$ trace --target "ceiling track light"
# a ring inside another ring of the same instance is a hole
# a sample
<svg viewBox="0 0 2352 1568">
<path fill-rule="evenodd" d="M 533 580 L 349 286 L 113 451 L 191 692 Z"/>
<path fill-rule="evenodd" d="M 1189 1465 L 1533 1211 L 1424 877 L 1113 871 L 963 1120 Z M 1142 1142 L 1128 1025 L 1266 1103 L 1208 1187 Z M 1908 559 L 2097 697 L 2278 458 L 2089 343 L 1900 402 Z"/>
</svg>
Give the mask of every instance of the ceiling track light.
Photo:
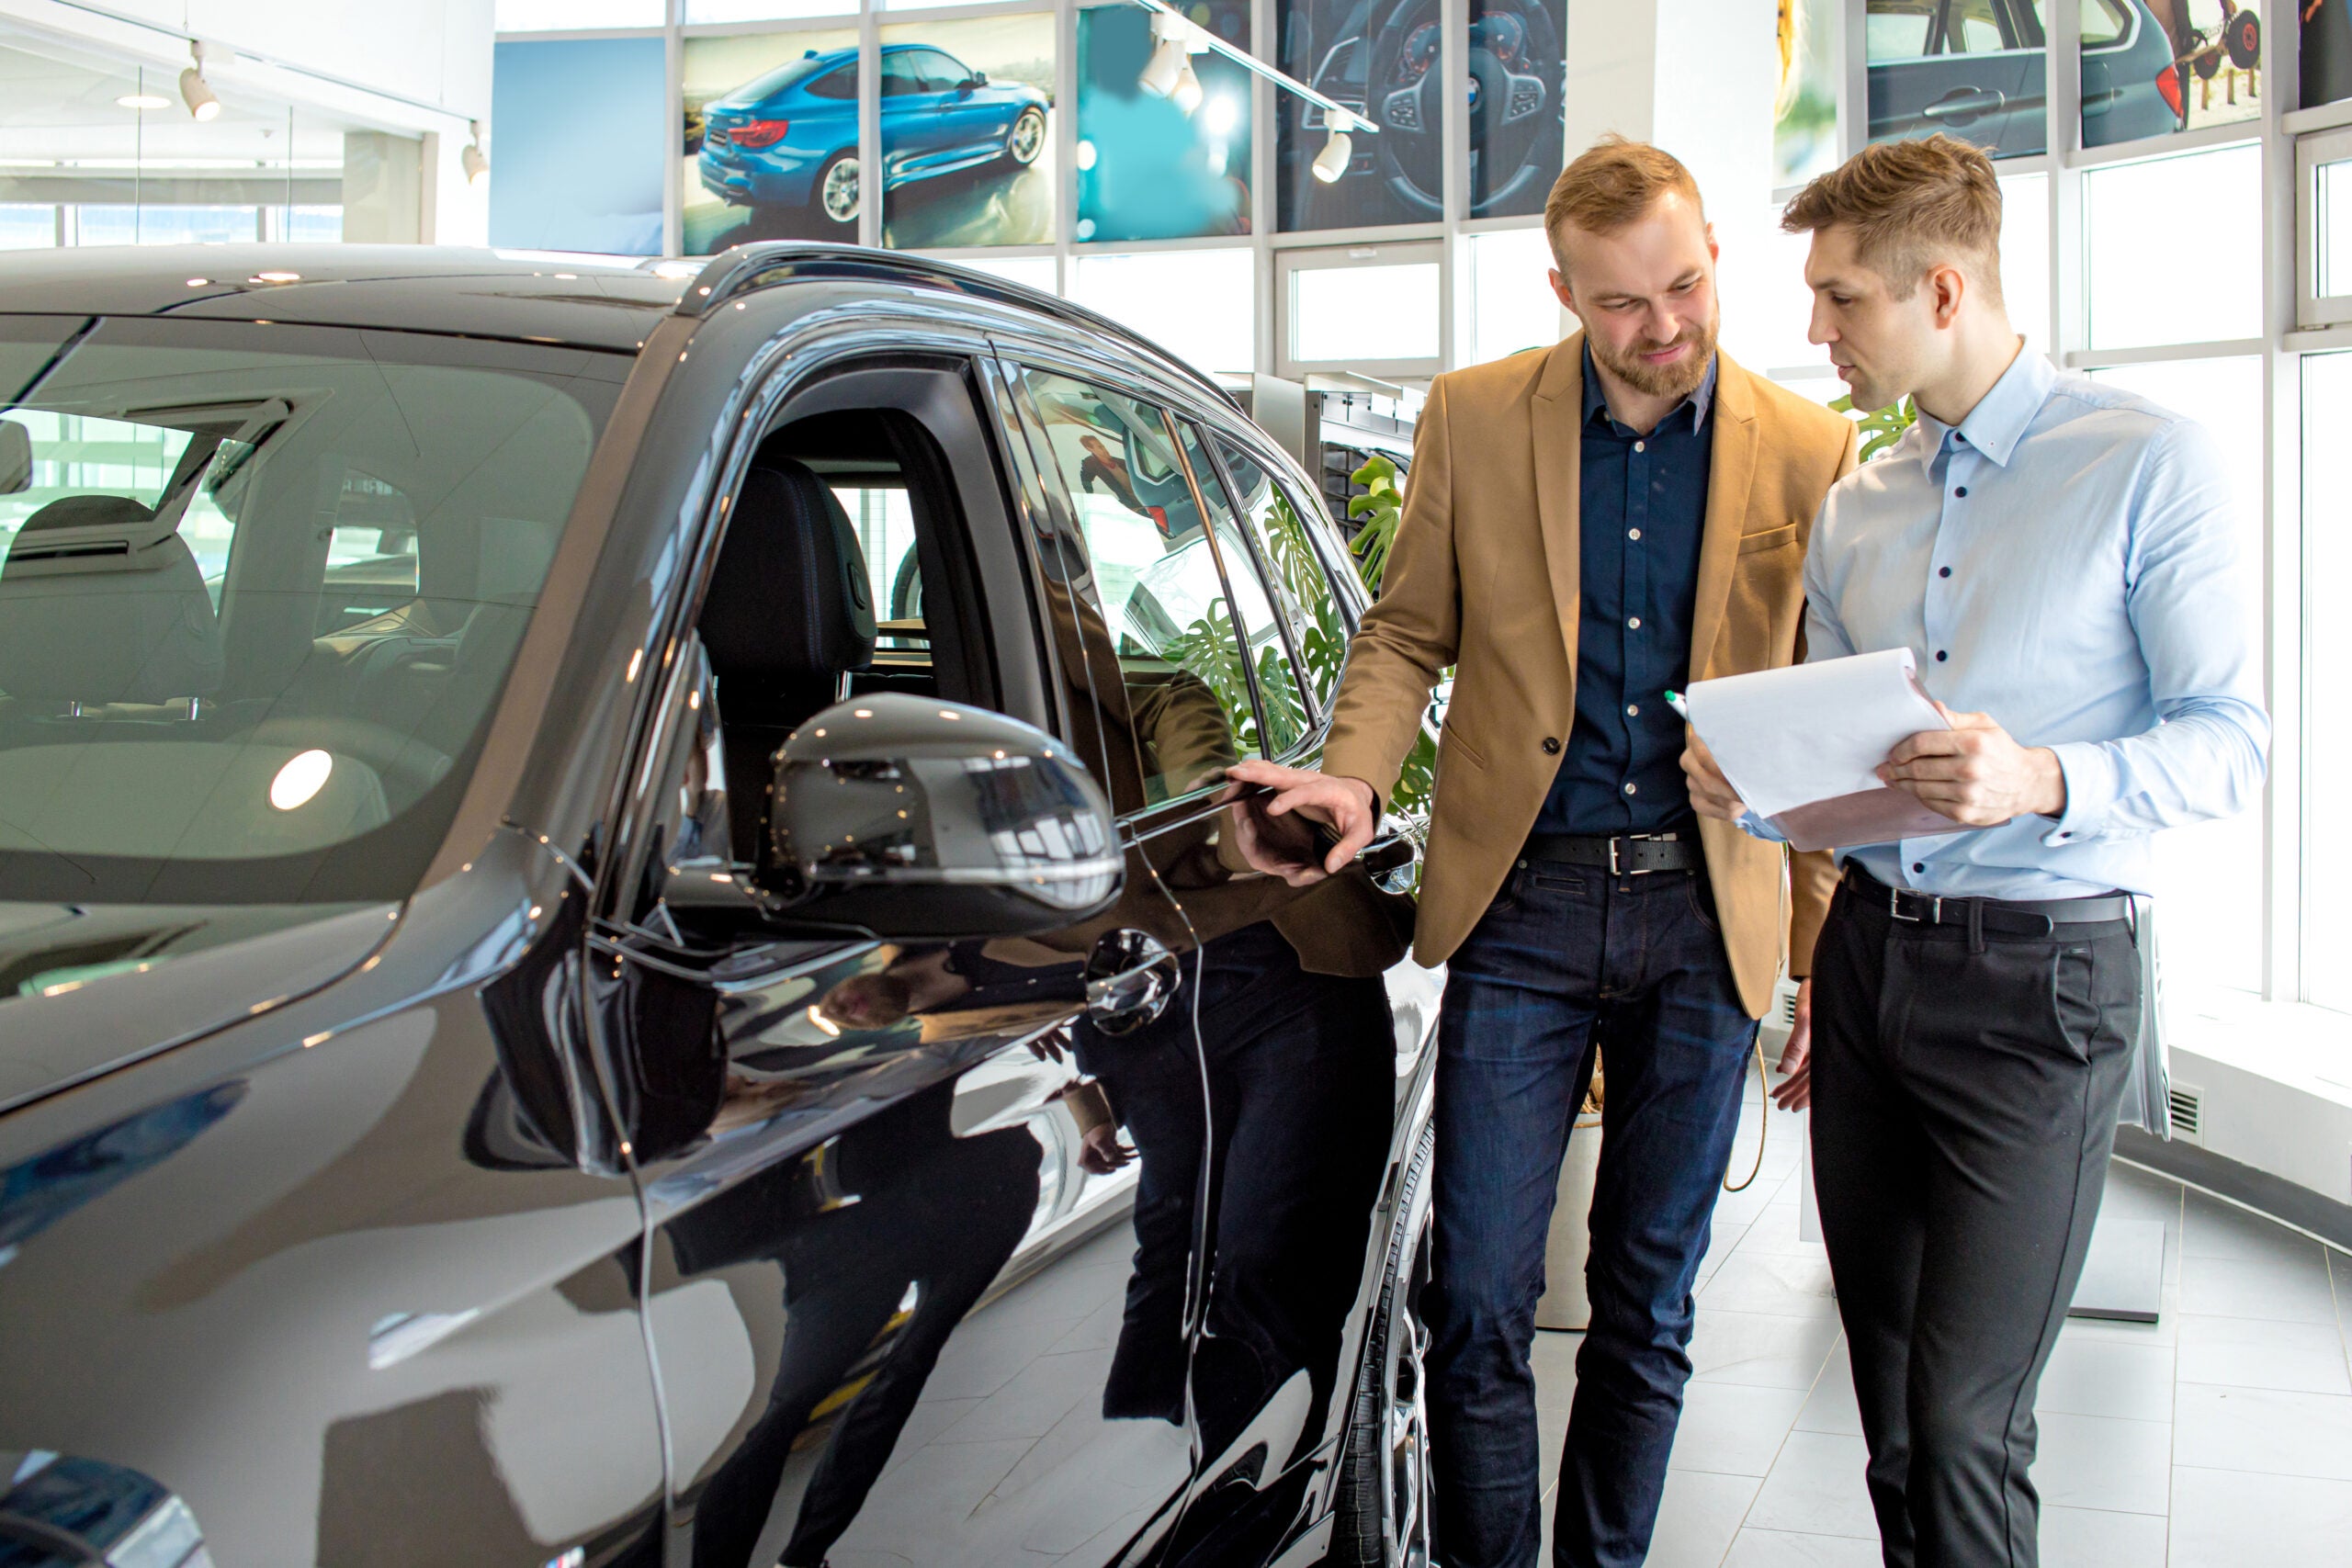
<svg viewBox="0 0 2352 1568">
<path fill-rule="evenodd" d="M 192 118 L 198 122 L 208 122 L 219 118 L 222 107 L 204 74 L 205 48 L 200 40 L 191 39 L 189 46 L 193 63 L 180 73 L 178 86 L 181 97 Z"/>
<path fill-rule="evenodd" d="M 469 121 L 470 141 L 460 152 L 460 165 L 469 185 L 478 184 L 490 169 L 489 161 L 481 144 L 481 132 L 479 119 Z"/>
<path fill-rule="evenodd" d="M 1339 168 L 1345 169 L 1349 130 L 1376 134 L 1380 127 L 1289 74 L 1188 21 L 1165 0 L 1132 0 L 1135 4 L 1152 13 L 1153 54 L 1137 81 L 1141 90 L 1175 100 L 1188 116 L 1201 102 L 1202 89 L 1188 56 L 1213 51 L 1245 69 L 1323 108 L 1334 132 L 1333 141 L 1341 147 Z M 1337 173 L 1323 176 L 1320 158 L 1316 172 L 1326 180 L 1337 179 Z M 1327 142 L 1323 156 L 1331 156 L 1331 142 Z"/>
<path fill-rule="evenodd" d="M 1350 130 L 1364 123 L 1344 109 L 1334 108 L 1326 110 L 1326 120 L 1329 130 L 1326 142 L 1311 165 L 1312 174 L 1317 180 L 1327 184 L 1335 183 L 1345 174 L 1352 157 L 1353 150 Z"/>
</svg>

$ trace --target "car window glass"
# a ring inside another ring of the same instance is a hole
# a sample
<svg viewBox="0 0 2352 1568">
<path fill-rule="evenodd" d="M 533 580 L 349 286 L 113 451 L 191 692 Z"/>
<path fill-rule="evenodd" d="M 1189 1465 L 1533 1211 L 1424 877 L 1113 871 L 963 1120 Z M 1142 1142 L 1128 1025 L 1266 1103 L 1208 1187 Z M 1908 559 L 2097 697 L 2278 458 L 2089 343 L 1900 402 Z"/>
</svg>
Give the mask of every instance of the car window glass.
<svg viewBox="0 0 2352 1568">
<path fill-rule="evenodd" d="M 2129 26 L 2129 13 L 2119 0 L 2082 0 L 2080 11 L 2081 46 L 2088 48 L 2115 43 L 2122 38 Z M 2038 2 L 2036 9 L 2038 15 L 2041 7 Z"/>
<path fill-rule="evenodd" d="M 1257 727 L 1233 609 L 1166 420 L 1153 403 L 1033 369 L 1023 374 L 1049 448 L 1071 498 L 1125 689 L 1106 708 L 1133 732 L 1148 804 L 1181 795 L 1216 781 L 1224 766 L 1244 753 L 1239 735 Z M 1239 617 L 1245 625 L 1267 623 L 1272 613 L 1252 588 L 1256 602 Z M 1242 548 L 1227 516 L 1227 548 Z"/>
<path fill-rule="evenodd" d="M 860 541 L 867 574 L 877 600 L 877 649 L 913 649 L 929 646 L 922 608 L 922 588 L 911 501 L 904 484 L 833 484 L 830 487 L 850 519 Z"/>
<path fill-rule="evenodd" d="M 1177 423 L 1185 460 L 1195 476 L 1226 575 L 1232 586 L 1231 602 L 1236 612 L 1230 635 L 1237 635 L 1256 675 L 1261 723 L 1254 731 L 1247 722 L 1250 693 L 1244 681 L 1229 701 L 1244 748 L 1274 757 L 1285 756 L 1302 740 L 1312 723 L 1311 712 L 1295 668 L 1291 647 L 1299 628 L 1296 614 L 1278 612 L 1274 604 L 1280 591 L 1261 573 L 1251 548 L 1238 530 L 1235 514 L 1196 429 L 1188 420 Z"/>
<path fill-rule="evenodd" d="M 843 65 L 808 83 L 803 90 L 811 96 L 831 99 L 848 100 L 856 97 L 856 71 L 854 65 Z"/>
<path fill-rule="evenodd" d="M 1866 47 L 1869 60 L 1874 62 L 1916 57 L 1925 54 L 1938 0 L 1869 0 L 1866 17 Z"/>
<path fill-rule="evenodd" d="M 1308 536 L 1309 516 L 1292 494 L 1276 485 L 1262 466 L 1220 436 L 1214 441 L 1236 491 L 1240 513 L 1265 571 L 1272 577 L 1272 600 L 1287 623 L 1301 668 L 1299 671 L 1316 711 L 1328 713 L 1346 653 L 1347 633 L 1333 590 Z"/>
<path fill-rule="evenodd" d="M 440 844 L 541 586 L 618 378 L 598 355 L 310 327 L 108 321 L 76 344 L 7 414 L 32 457 L 27 484 L 0 501 L 0 897 L 129 902 L 329 902 L 406 895 Z"/>
<path fill-rule="evenodd" d="M 922 73 L 910 52 L 886 53 L 881 59 L 881 91 L 883 96 L 910 96 L 926 91 Z"/>
<path fill-rule="evenodd" d="M 943 92 L 954 90 L 969 76 L 968 71 L 958 62 L 940 51 L 926 50 L 916 51 L 912 57 L 927 91 Z"/>
<path fill-rule="evenodd" d="M 1953 0 L 1946 17 L 1945 52 L 1978 54 L 2000 51 L 2007 46 L 2001 34 L 2000 23 L 1994 12 L 1993 0 Z"/>
</svg>

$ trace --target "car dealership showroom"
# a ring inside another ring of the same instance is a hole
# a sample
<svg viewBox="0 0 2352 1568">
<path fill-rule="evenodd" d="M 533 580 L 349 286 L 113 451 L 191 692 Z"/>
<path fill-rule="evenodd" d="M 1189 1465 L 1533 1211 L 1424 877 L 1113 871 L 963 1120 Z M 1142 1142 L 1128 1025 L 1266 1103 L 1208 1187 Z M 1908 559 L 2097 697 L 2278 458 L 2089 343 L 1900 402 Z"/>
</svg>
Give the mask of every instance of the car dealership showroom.
<svg viewBox="0 0 2352 1568">
<path fill-rule="evenodd" d="M 2352 1568 L 2352 0 L 0 0 L 0 1568 Z"/>
</svg>

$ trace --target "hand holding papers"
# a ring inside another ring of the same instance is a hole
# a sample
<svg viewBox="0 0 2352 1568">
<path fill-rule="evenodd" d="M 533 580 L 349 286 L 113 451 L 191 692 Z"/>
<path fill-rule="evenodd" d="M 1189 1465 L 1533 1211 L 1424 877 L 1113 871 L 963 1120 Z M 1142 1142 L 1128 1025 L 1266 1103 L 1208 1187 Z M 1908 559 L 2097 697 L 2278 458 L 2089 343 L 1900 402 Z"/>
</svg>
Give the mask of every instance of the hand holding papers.
<svg viewBox="0 0 2352 1568">
<path fill-rule="evenodd" d="M 1932 809 L 1909 792 L 1882 783 L 1875 771 L 1897 744 L 1915 733 L 1951 728 L 1918 683 L 1912 651 L 1906 648 L 1695 682 L 1685 695 L 1688 716 L 1726 779 L 1757 815 L 1768 820 L 1798 850 L 1828 849 L 1966 830 L 1963 825 Z"/>
</svg>

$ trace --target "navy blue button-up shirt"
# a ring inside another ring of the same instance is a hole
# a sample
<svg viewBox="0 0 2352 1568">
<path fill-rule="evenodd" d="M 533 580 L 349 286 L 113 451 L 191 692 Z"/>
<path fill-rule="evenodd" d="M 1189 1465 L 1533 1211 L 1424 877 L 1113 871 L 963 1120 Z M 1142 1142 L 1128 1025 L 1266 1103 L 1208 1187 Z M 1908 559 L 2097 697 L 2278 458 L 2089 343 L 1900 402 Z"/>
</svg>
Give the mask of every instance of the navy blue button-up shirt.
<svg viewBox="0 0 2352 1568">
<path fill-rule="evenodd" d="M 1574 725 L 1555 778 L 1536 824 L 1537 832 L 1592 835 L 1650 833 L 1687 828 L 1692 816 L 1679 759 L 1684 747 L 1684 726 L 1663 700 L 1663 692 L 1686 685 L 1711 461 L 1710 411 L 1716 372 L 1712 363 L 1702 385 L 1645 435 L 1619 423 L 1609 412 L 1589 348 L 1584 362 L 1579 513 L 1582 586 Z"/>
</svg>

